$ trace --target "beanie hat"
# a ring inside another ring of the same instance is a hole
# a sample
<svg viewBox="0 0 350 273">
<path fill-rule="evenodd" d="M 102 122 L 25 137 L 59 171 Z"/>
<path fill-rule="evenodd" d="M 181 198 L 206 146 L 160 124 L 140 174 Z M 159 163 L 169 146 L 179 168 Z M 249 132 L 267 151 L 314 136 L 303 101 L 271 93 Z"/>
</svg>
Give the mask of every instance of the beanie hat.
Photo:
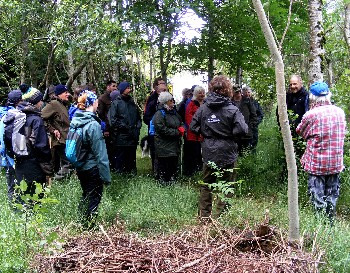
<svg viewBox="0 0 350 273">
<path fill-rule="evenodd" d="M 158 101 L 162 106 L 164 104 L 170 100 L 174 99 L 173 98 L 173 96 L 168 92 L 162 92 L 159 94 Z"/>
<path fill-rule="evenodd" d="M 60 84 L 56 86 L 55 91 L 55 95 L 58 96 L 63 93 L 67 91 L 68 91 L 68 90 L 67 86 Z"/>
<path fill-rule="evenodd" d="M 118 89 L 120 92 L 121 95 L 129 86 L 130 88 L 130 84 L 129 83 L 124 81 L 125 82 L 121 82 L 118 86 Z"/>
<path fill-rule="evenodd" d="M 83 90 L 79 95 L 79 97 L 83 95 L 83 94 L 87 94 L 87 99 L 85 103 L 85 107 L 88 108 L 90 106 L 92 106 L 97 99 L 97 98 L 96 94 L 91 91 L 87 90 Z"/>
<path fill-rule="evenodd" d="M 21 90 L 11 90 L 13 91 L 9 92 L 7 101 L 8 105 L 15 106 L 18 102 L 22 100 L 22 94 Z"/>
<path fill-rule="evenodd" d="M 29 90 L 30 86 L 27 84 L 24 83 L 20 85 L 19 88 L 21 90 L 22 94 L 24 94 Z"/>
<path fill-rule="evenodd" d="M 34 105 L 35 105 L 40 101 L 43 99 L 43 95 L 38 89 L 31 87 L 30 87 L 28 91 L 26 93 L 22 95 L 22 99 Z"/>
<path fill-rule="evenodd" d="M 323 82 L 314 82 L 310 87 L 310 91 L 313 95 L 318 96 L 325 96 L 329 94 L 329 89 L 327 83 Z"/>
<path fill-rule="evenodd" d="M 110 95 L 111 101 L 113 101 L 120 95 L 120 91 L 119 90 L 115 90 L 111 92 Z"/>
</svg>

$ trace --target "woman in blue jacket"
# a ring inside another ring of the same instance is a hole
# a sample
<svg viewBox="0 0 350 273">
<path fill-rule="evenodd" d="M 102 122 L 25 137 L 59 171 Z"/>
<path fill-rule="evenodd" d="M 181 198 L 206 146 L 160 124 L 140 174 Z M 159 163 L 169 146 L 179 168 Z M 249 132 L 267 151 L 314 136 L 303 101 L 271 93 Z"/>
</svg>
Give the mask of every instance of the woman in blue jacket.
<svg viewBox="0 0 350 273">
<path fill-rule="evenodd" d="M 83 164 L 77 169 L 77 173 L 83 192 L 80 207 L 83 213 L 88 225 L 93 224 L 92 222 L 97 214 L 97 209 L 102 197 L 103 188 L 103 184 L 109 184 L 111 180 L 108 157 L 107 154 L 106 145 L 103 137 L 99 118 L 95 115 L 98 104 L 97 96 L 93 92 L 85 90 L 79 95 L 77 107 L 82 111 L 76 112 L 71 122 L 70 127 L 82 127 L 83 144 L 81 148 L 86 150 L 86 154 L 83 160 Z"/>
</svg>

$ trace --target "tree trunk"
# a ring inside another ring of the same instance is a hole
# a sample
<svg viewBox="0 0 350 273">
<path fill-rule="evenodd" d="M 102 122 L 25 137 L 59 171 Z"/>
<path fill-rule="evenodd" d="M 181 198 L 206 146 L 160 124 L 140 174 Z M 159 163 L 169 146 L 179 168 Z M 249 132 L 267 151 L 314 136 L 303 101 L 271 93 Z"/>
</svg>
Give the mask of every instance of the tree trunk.
<svg viewBox="0 0 350 273">
<path fill-rule="evenodd" d="M 238 67 L 236 71 L 236 82 L 234 82 L 240 86 L 242 85 L 243 79 L 242 81 L 243 77 L 242 67 Z"/>
<path fill-rule="evenodd" d="M 349 60 L 350 62 L 350 2 L 346 4 L 345 5 L 345 10 L 344 27 L 344 36 L 347 47 L 348 48 Z"/>
<path fill-rule="evenodd" d="M 135 86 L 135 75 L 134 66 L 133 61 L 134 63 L 134 55 L 132 50 L 131 52 L 131 58 L 130 62 L 131 70 L 132 86 L 133 96 L 136 106 L 137 104 L 137 96 Z"/>
<path fill-rule="evenodd" d="M 293 144 L 288 118 L 286 102 L 285 80 L 284 75 L 284 65 L 281 53 L 278 49 L 262 5 L 260 0 L 253 0 L 253 4 L 259 19 L 260 24 L 275 64 L 276 85 L 278 109 L 279 120 L 281 127 L 281 131 L 284 145 L 288 174 L 288 203 L 289 225 L 289 239 L 292 241 L 297 241 L 300 239 L 299 228 L 298 195 L 298 185 L 297 168 Z"/>
<path fill-rule="evenodd" d="M 213 79 L 214 75 L 214 53 L 212 49 L 210 48 L 209 43 L 210 45 L 209 39 L 214 35 L 212 35 L 214 31 L 214 25 L 211 21 L 210 16 L 212 15 L 209 15 L 208 20 L 208 35 L 207 46 L 208 62 L 208 84 Z"/>
<path fill-rule="evenodd" d="M 22 30 L 21 37 L 22 41 L 21 42 L 21 46 L 22 54 L 20 64 L 20 83 L 26 83 L 27 79 L 26 74 L 26 68 L 28 52 L 29 52 L 28 45 L 28 34 L 27 27 L 23 25 Z M 24 14 L 23 16 L 24 20 L 26 20 L 26 16 Z"/>
<path fill-rule="evenodd" d="M 50 53 L 48 57 L 48 61 L 46 71 L 44 78 L 40 84 L 39 83 L 38 89 L 39 89 L 45 85 L 46 89 L 47 88 L 52 84 L 53 84 L 53 76 L 55 72 L 54 70 L 55 56 L 55 51 L 57 47 L 57 45 L 59 44 L 55 43 L 56 44 L 50 43 Z"/>
<path fill-rule="evenodd" d="M 325 61 L 324 57 L 325 53 L 324 46 L 325 40 L 325 36 L 323 27 L 322 10 L 322 0 L 309 0 L 308 9 L 309 7 L 309 21 L 310 43 L 310 48 L 309 61 L 310 59 L 309 68 L 309 85 L 316 81 L 323 81 L 323 73 L 325 66 Z"/>
<path fill-rule="evenodd" d="M 80 77 L 80 82 L 82 85 L 86 85 L 87 83 L 87 72 L 86 65 L 81 72 Z M 73 88 L 75 87 L 74 85 Z"/>
</svg>

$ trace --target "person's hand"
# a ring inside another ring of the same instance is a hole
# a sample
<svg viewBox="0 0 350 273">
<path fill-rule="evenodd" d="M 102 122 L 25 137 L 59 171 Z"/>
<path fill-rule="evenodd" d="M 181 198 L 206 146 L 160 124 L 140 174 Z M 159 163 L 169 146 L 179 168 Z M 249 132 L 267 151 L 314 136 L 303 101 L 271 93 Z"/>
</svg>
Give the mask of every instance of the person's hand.
<svg viewBox="0 0 350 273">
<path fill-rule="evenodd" d="M 105 137 L 109 137 L 110 134 L 109 131 L 106 131 L 103 133 Z"/>
<path fill-rule="evenodd" d="M 57 140 L 60 140 L 61 135 L 59 131 L 56 129 L 55 131 L 54 129 L 54 134 Z"/>
<path fill-rule="evenodd" d="M 181 126 L 177 128 L 179 129 L 178 130 L 181 136 L 184 136 L 185 130 L 185 128 Z"/>
</svg>

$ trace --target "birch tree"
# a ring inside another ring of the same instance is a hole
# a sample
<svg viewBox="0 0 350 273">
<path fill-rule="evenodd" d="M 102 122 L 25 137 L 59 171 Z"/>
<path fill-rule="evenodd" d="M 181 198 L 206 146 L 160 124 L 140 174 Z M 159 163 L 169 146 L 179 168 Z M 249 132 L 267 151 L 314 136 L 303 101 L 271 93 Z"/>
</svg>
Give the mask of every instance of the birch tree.
<svg viewBox="0 0 350 273">
<path fill-rule="evenodd" d="M 309 82 L 310 84 L 316 81 L 323 81 L 323 72 L 325 65 L 325 49 L 324 51 L 325 36 L 323 27 L 322 8 L 322 0 L 309 0 L 309 6 L 308 4 L 309 12 L 309 28 L 310 38 L 309 71 Z"/>
<path fill-rule="evenodd" d="M 298 196 L 298 182 L 296 161 L 290 128 L 288 118 L 286 102 L 285 80 L 284 73 L 284 64 L 280 50 L 278 48 L 269 23 L 260 0 L 252 0 L 253 4 L 259 20 L 264 35 L 275 65 L 276 86 L 278 109 L 279 118 L 285 151 L 288 174 L 288 203 L 289 225 L 289 239 L 292 241 L 297 241 L 300 239 L 299 228 Z"/>
</svg>

